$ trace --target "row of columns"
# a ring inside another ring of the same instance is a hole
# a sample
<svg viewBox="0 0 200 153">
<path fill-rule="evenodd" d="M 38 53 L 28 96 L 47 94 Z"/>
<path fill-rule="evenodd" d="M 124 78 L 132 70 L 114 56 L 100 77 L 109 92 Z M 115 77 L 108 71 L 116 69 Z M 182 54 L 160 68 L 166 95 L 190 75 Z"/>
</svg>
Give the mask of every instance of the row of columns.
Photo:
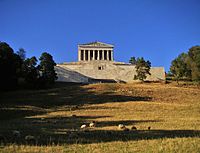
<svg viewBox="0 0 200 153">
<path fill-rule="evenodd" d="M 79 61 L 83 61 L 98 60 L 106 60 L 113 61 L 113 50 L 79 50 L 78 53 L 78 59 Z"/>
</svg>

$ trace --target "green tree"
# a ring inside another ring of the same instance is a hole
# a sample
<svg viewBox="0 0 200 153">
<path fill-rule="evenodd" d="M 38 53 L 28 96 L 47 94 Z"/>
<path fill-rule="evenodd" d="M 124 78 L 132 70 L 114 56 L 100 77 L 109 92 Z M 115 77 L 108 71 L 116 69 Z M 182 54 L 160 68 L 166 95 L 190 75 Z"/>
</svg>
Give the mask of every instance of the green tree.
<svg viewBox="0 0 200 153">
<path fill-rule="evenodd" d="M 7 90 L 16 87 L 18 82 L 18 73 L 20 70 L 22 62 L 20 58 L 17 54 L 15 54 L 13 50 L 8 44 L 4 42 L 0 42 L 0 68 L 1 72 L 0 79 L 0 86 L 1 90 Z"/>
<path fill-rule="evenodd" d="M 17 51 L 17 56 L 18 54 L 23 61 L 26 59 L 26 52 L 23 48 L 19 48 L 19 51 Z"/>
<path fill-rule="evenodd" d="M 146 79 L 147 75 L 151 75 L 150 70 L 151 66 L 151 62 L 149 61 L 145 61 L 143 57 L 139 58 L 137 58 L 136 65 L 135 69 L 136 67 L 136 73 L 137 73 L 134 77 L 134 79 L 138 79 L 142 81 L 144 81 Z"/>
<path fill-rule="evenodd" d="M 24 61 L 23 68 L 23 72 L 26 83 L 28 83 L 29 87 L 36 87 L 38 78 L 39 78 L 39 71 L 37 65 L 37 58 L 34 56 L 30 58 L 28 58 Z"/>
<path fill-rule="evenodd" d="M 175 78 L 178 84 L 178 81 L 182 78 L 186 78 L 190 79 L 191 77 L 191 70 L 188 65 L 188 54 L 184 53 L 181 53 L 180 55 L 171 62 L 170 71 Z"/>
<path fill-rule="evenodd" d="M 189 56 L 188 60 L 188 64 L 191 70 L 191 74 L 192 80 L 196 81 L 200 81 L 200 46 L 195 46 L 191 48 L 190 48 L 188 52 L 188 56 Z"/>
<path fill-rule="evenodd" d="M 135 57 L 134 56 L 130 58 L 129 63 L 135 65 L 137 61 Z"/>
<path fill-rule="evenodd" d="M 57 78 L 57 75 L 54 69 L 54 66 L 56 66 L 56 64 L 53 59 L 53 58 L 49 53 L 45 52 L 44 52 L 39 59 L 40 61 L 39 69 L 41 72 L 41 76 L 43 80 L 47 85 L 49 84 L 53 84 Z"/>
</svg>

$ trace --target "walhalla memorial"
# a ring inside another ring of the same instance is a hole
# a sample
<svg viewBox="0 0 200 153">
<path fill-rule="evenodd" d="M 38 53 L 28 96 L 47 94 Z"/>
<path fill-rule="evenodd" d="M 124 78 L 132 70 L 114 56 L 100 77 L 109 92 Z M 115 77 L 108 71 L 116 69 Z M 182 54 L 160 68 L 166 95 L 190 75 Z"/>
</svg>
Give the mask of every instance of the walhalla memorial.
<svg viewBox="0 0 200 153">
<path fill-rule="evenodd" d="M 93 43 L 79 44 L 78 47 L 78 61 L 76 62 L 65 63 L 59 64 L 55 67 L 57 75 L 58 75 L 58 81 L 69 82 L 91 83 L 96 82 L 131 82 L 134 80 L 134 76 L 136 73 L 135 65 L 130 64 L 121 62 L 114 61 L 113 53 L 114 51 L 114 47 L 113 45 L 100 42 L 91 42 Z M 164 81 L 165 79 L 165 72 L 163 67 L 151 67 L 150 74 L 152 75 L 148 75 L 146 80 L 151 81 Z"/>
</svg>

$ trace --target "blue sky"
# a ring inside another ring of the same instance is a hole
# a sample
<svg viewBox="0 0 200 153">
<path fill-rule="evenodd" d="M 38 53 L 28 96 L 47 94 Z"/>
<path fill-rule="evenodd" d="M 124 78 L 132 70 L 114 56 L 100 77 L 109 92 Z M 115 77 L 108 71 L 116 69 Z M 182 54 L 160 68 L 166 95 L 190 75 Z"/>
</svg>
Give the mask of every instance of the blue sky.
<svg viewBox="0 0 200 153">
<path fill-rule="evenodd" d="M 8 43 L 16 51 L 22 47 L 27 51 L 27 57 L 35 56 L 39 57 L 42 52 L 46 51 L 53 55 L 54 59 L 57 63 L 66 62 L 77 61 L 77 44 L 98 41 L 113 44 L 115 45 L 114 54 L 115 61 L 119 61 L 128 62 L 131 56 L 140 57 L 150 60 L 153 66 L 164 66 L 167 72 L 168 71 L 172 60 L 180 53 L 186 51 L 191 47 L 196 45 L 200 45 L 200 0 L 0 0 L 0 13 L 1 17 L 0 24 L 0 40 Z"/>
</svg>

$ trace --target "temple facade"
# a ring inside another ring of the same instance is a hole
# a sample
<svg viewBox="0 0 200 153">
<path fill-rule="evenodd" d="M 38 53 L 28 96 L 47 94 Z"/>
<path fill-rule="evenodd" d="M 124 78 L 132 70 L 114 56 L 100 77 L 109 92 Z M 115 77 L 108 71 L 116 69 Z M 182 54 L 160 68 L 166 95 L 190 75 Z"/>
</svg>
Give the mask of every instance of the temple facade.
<svg viewBox="0 0 200 153">
<path fill-rule="evenodd" d="M 114 46 L 112 45 L 99 42 L 93 42 L 91 43 L 83 44 L 79 44 L 78 47 L 78 61 L 83 61 L 100 60 L 104 60 L 113 61 L 113 50 Z"/>
<path fill-rule="evenodd" d="M 127 63 L 122 62 L 118 62 L 114 60 L 114 46 L 110 44 L 100 42 L 96 41 L 98 42 L 94 42 L 83 44 L 79 44 L 78 47 L 78 61 L 76 62 L 65 63 L 57 64 L 55 68 L 56 72 L 58 76 L 58 81 L 69 82 L 89 83 L 100 82 L 129 82 L 134 81 L 134 76 L 136 73 L 135 65 L 134 65 Z M 150 72 L 152 74 L 147 76 L 146 80 L 151 81 L 165 81 L 165 72 L 163 67 L 151 67 Z"/>
</svg>

